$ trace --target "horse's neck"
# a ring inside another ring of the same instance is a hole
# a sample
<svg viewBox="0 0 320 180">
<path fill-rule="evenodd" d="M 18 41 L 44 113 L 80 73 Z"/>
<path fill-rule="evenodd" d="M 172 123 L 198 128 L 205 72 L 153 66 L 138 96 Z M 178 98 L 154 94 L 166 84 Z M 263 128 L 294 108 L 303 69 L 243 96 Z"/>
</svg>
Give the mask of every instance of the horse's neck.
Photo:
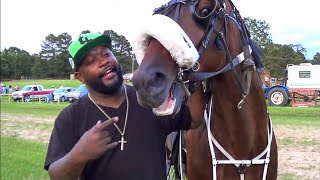
<svg viewBox="0 0 320 180">
<path fill-rule="evenodd" d="M 218 117 L 216 118 L 223 118 L 224 121 L 232 121 L 233 124 L 243 124 L 246 122 L 255 123 L 257 118 L 261 117 L 257 115 L 256 118 L 251 117 L 256 115 L 262 113 L 266 114 L 266 106 L 263 91 L 260 83 L 258 77 L 257 73 L 254 73 L 249 93 L 244 101 L 244 103 L 241 109 L 237 109 L 237 105 L 242 98 L 241 90 L 234 76 L 233 71 L 225 74 L 223 78 L 216 78 L 211 81 L 211 86 L 213 93 L 213 107 L 214 111 Z M 268 117 L 265 114 L 264 118 Z M 249 122 L 253 120 L 254 122 Z"/>
<path fill-rule="evenodd" d="M 241 92 L 238 83 L 232 73 L 225 73 L 222 78 L 216 78 L 211 81 L 213 93 L 213 103 L 211 119 L 211 128 L 214 135 L 223 144 L 232 144 L 244 150 L 243 153 L 245 153 L 245 147 L 249 152 L 251 149 L 257 141 L 266 141 L 267 129 L 268 117 L 267 117 L 265 100 L 263 94 L 257 74 L 253 77 L 250 91 L 241 109 L 237 109 L 237 105 L 241 99 Z M 247 145 L 244 147 L 240 146 Z"/>
</svg>

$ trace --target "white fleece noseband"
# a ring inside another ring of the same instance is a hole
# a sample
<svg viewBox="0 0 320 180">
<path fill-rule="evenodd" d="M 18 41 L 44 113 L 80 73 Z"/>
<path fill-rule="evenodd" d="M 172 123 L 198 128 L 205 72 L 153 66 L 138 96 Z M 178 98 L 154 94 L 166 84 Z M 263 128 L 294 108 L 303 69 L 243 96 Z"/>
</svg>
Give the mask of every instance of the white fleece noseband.
<svg viewBox="0 0 320 180">
<path fill-rule="evenodd" d="M 140 65 L 143 58 L 151 37 L 156 39 L 169 51 L 172 57 L 180 67 L 191 68 L 199 58 L 199 54 L 190 39 L 180 26 L 174 21 L 170 18 L 163 15 L 158 14 L 152 16 L 146 23 L 146 25 L 138 35 L 136 41 L 132 43 L 138 64 Z"/>
</svg>

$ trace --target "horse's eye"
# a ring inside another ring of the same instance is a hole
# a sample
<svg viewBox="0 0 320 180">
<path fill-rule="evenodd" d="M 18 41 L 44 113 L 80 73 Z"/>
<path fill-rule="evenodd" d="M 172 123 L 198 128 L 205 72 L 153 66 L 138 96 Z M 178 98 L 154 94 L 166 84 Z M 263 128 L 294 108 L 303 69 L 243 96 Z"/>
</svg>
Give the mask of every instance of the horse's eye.
<svg viewBox="0 0 320 180">
<path fill-rule="evenodd" d="M 204 17 L 209 15 L 211 11 L 210 9 L 206 8 L 202 10 L 200 14 L 201 17 Z"/>
</svg>

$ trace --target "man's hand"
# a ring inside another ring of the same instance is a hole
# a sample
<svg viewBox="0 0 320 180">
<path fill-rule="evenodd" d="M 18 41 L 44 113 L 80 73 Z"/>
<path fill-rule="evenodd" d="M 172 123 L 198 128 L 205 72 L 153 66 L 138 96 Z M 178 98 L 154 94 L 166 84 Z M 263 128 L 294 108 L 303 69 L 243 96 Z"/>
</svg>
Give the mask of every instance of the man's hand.
<svg viewBox="0 0 320 180">
<path fill-rule="evenodd" d="M 96 125 L 86 132 L 83 135 L 77 143 L 72 150 L 77 159 L 83 162 L 88 162 L 86 161 L 97 159 L 107 151 L 111 149 L 112 149 L 118 145 L 117 141 L 113 142 L 106 128 L 107 127 L 118 121 L 118 120 L 117 116 L 106 121 L 102 122 L 99 120 Z"/>
<path fill-rule="evenodd" d="M 86 163 L 90 160 L 96 159 L 102 155 L 107 151 L 117 146 L 118 142 L 113 142 L 106 128 L 119 120 L 115 117 L 103 122 L 99 121 L 96 125 L 86 132 L 83 135 L 80 139 L 68 154 L 56 161 L 52 163 L 49 167 L 49 173 L 50 179 L 54 180 L 67 179 L 79 179 L 79 178 Z"/>
</svg>

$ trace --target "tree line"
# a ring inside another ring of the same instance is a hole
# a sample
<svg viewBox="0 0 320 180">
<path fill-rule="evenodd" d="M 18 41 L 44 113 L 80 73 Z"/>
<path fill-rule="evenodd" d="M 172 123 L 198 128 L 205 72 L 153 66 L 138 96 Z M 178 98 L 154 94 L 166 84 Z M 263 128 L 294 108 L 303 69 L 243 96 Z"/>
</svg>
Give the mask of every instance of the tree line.
<svg viewBox="0 0 320 180">
<path fill-rule="evenodd" d="M 72 41 L 72 37 L 67 33 L 63 33 L 57 36 L 50 34 L 42 41 L 40 53 L 30 55 L 27 51 L 15 47 L 11 47 L 2 51 L 1 52 L 1 80 L 22 79 L 68 79 L 73 72 L 69 60 L 70 57 L 68 51 L 68 47 Z M 123 36 L 118 34 L 112 30 L 106 30 L 102 33 L 111 37 L 112 41 L 112 50 L 122 67 L 124 73 L 132 73 L 132 67 L 137 67 L 131 46 L 128 40 Z M 89 29 L 81 32 L 81 34 L 90 32 Z"/>
<path fill-rule="evenodd" d="M 270 29 L 269 24 L 264 21 L 260 20 L 252 19 L 248 18 L 244 18 L 245 23 L 247 26 L 253 40 L 257 42 L 262 51 L 263 57 L 262 57 L 265 68 L 268 69 L 272 77 L 281 78 L 283 77 L 283 73 L 285 68 L 286 68 L 287 64 L 294 64 L 296 65 L 301 63 L 305 63 L 320 64 L 320 52 L 317 52 L 314 56 L 312 60 L 307 60 L 305 56 L 307 50 L 300 44 L 279 44 L 273 43 L 271 34 L 270 33 Z"/>
<path fill-rule="evenodd" d="M 73 38 L 67 33 L 63 33 L 57 36 L 50 34 L 42 41 L 40 52 L 32 55 L 26 51 L 16 47 L 12 47 L 2 50 L 0 62 L 1 66 L 1 79 L 4 80 L 33 78 L 31 79 L 68 79 L 73 72 L 69 63 L 69 55 L 67 49 Z M 320 52 L 316 53 L 312 60 L 307 60 L 305 56 L 307 50 L 300 45 L 286 44 L 285 45 L 273 43 L 271 34 L 269 24 L 264 21 L 248 18 L 244 18 L 252 39 L 258 43 L 263 53 L 263 64 L 270 72 L 272 77 L 282 78 L 283 72 L 287 64 L 299 64 L 305 62 L 309 62 L 313 64 L 320 64 Z M 118 34 L 112 30 L 105 30 L 103 33 L 110 36 L 112 40 L 112 51 L 117 58 L 123 69 L 123 73 L 131 73 L 137 66 L 131 45 L 127 39 L 123 36 Z M 86 33 L 90 32 L 89 30 L 85 30 L 80 33 Z"/>
</svg>

